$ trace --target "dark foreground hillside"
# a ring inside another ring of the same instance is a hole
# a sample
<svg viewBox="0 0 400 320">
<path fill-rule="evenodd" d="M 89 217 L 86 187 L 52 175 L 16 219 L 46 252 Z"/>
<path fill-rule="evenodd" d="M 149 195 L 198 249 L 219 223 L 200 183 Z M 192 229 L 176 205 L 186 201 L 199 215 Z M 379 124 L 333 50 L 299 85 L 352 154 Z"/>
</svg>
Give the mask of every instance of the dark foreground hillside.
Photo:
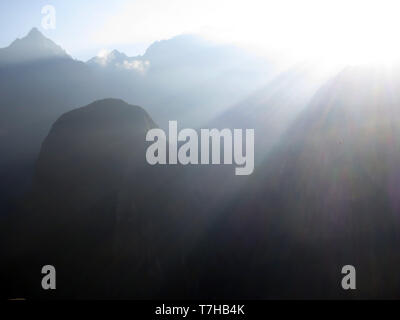
<svg viewBox="0 0 400 320">
<path fill-rule="evenodd" d="M 2 264 L 6 295 L 30 297 L 117 298 L 400 298 L 400 289 L 399 216 L 399 168 L 400 152 L 397 141 L 400 119 L 399 79 L 381 69 L 348 68 L 322 87 L 285 133 L 269 158 L 257 166 L 252 176 L 238 177 L 231 166 L 149 166 L 145 159 L 145 133 L 156 125 L 143 109 L 112 99 L 103 100 L 65 114 L 57 120 L 44 143 L 37 163 L 33 189 L 20 206 L 20 210 L 3 234 L 2 247 L 7 249 L 6 263 Z M 57 291 L 45 292 L 40 289 L 40 267 L 45 264 L 54 264 L 57 269 Z M 353 264 L 357 271 L 357 291 L 347 292 L 340 287 L 342 265 Z"/>
</svg>

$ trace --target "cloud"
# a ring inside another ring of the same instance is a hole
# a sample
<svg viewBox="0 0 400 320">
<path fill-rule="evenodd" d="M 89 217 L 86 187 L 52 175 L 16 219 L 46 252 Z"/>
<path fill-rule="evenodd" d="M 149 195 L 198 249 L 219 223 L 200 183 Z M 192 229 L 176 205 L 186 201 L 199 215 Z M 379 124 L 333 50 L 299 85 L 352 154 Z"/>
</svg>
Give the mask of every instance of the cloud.
<svg viewBox="0 0 400 320">
<path fill-rule="evenodd" d="M 97 57 L 101 58 L 105 58 L 109 55 L 110 51 L 111 50 L 106 49 L 102 49 L 98 52 Z"/>
<path fill-rule="evenodd" d="M 101 49 L 98 53 L 96 57 L 96 62 L 103 66 L 106 66 L 108 62 L 109 54 L 110 56 L 110 51 L 107 49 Z"/>
<path fill-rule="evenodd" d="M 134 70 L 140 73 L 145 73 L 149 67 L 150 66 L 150 62 L 146 60 L 131 60 L 133 61 L 124 60 L 122 64 L 120 63 L 117 64 L 117 67 L 123 68 L 127 70 Z"/>
</svg>

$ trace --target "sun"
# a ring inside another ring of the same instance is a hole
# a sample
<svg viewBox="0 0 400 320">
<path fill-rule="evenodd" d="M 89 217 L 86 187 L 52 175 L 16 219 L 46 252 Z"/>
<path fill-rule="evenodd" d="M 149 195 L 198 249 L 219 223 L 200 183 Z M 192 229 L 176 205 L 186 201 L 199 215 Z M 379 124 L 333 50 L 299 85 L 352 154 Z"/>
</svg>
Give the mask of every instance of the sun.
<svg viewBox="0 0 400 320">
<path fill-rule="evenodd" d="M 349 1 L 347 5 L 339 5 L 331 14 L 336 17 L 335 21 L 330 20 L 330 25 L 328 31 L 329 37 L 325 38 L 324 42 L 329 51 L 320 53 L 326 53 L 328 59 L 342 63 L 355 64 L 369 64 L 373 63 L 388 64 L 398 63 L 400 56 L 400 46 L 397 40 L 400 23 L 397 17 L 400 7 L 399 1 Z M 323 33 L 319 36 L 323 37 Z"/>
<path fill-rule="evenodd" d="M 276 29 L 276 38 L 281 37 L 281 42 L 296 56 L 308 58 L 316 57 L 323 59 L 326 63 L 337 64 L 369 64 L 374 63 L 389 64 L 398 63 L 400 58 L 400 47 L 398 39 L 398 33 L 400 29 L 400 20 L 398 16 L 400 5 L 400 1 L 370 0 L 338 0 L 334 1 L 299 1 L 298 5 L 291 9 L 297 14 L 290 14 L 286 21 L 287 25 Z M 281 17 L 286 15 L 281 12 Z"/>
<path fill-rule="evenodd" d="M 400 61 L 400 47 L 398 39 L 398 33 L 400 29 L 400 20 L 398 16 L 400 9 L 400 1 L 390 0 L 306 0 L 300 1 L 286 0 L 272 1 L 253 1 L 246 7 L 231 7 L 228 13 L 224 15 L 224 26 L 222 34 L 218 34 L 217 27 L 213 32 L 214 37 L 219 35 L 219 39 L 230 39 L 234 42 L 248 44 L 264 52 L 278 51 L 290 53 L 294 59 L 320 59 L 333 65 L 338 64 L 355 64 L 378 63 L 391 64 Z"/>
</svg>

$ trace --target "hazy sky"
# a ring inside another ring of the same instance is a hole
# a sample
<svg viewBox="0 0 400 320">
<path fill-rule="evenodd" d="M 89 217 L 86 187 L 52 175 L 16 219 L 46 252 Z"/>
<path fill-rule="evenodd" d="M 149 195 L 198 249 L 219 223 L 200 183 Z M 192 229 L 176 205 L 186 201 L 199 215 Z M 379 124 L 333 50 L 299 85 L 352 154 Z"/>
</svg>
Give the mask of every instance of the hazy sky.
<svg viewBox="0 0 400 320">
<path fill-rule="evenodd" d="M 211 38 L 222 41 L 233 42 L 251 47 L 260 52 L 272 50 L 285 50 L 300 57 L 313 54 L 327 56 L 333 59 L 366 60 L 384 56 L 400 56 L 397 36 L 400 25 L 398 21 L 399 1 L 393 0 L 253 0 L 240 1 L 230 0 L 97 0 L 1 0 L 0 5 L 0 47 L 6 46 L 17 37 L 22 37 L 34 26 L 38 27 L 43 33 L 61 45 L 73 56 L 80 59 L 88 59 L 104 49 L 111 50 L 115 48 L 131 55 L 143 53 L 146 47 L 154 41 L 168 38 L 183 33 L 199 33 Z M 43 6 L 50 4 L 56 8 L 56 28 L 52 30 L 42 30 L 41 25 L 42 16 L 41 11 Z"/>
</svg>

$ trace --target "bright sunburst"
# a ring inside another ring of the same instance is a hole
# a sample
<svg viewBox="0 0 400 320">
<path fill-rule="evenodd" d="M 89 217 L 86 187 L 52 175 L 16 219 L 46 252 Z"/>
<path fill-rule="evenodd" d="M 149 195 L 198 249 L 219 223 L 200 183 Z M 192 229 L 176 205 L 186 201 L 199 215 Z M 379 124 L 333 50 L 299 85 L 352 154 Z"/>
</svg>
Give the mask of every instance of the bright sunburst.
<svg viewBox="0 0 400 320">
<path fill-rule="evenodd" d="M 155 0 L 149 0 L 145 3 L 127 3 L 123 10 L 106 21 L 95 37 L 100 44 L 122 43 L 127 40 L 134 41 L 150 42 L 182 33 L 199 33 L 214 39 L 250 46 L 261 52 L 286 52 L 298 59 L 321 57 L 327 62 L 333 64 L 353 64 L 374 62 L 387 63 L 394 63 L 400 55 L 400 47 L 397 40 L 400 23 L 398 16 L 400 5 L 398 0 L 337 0 L 333 1 L 309 0 L 276 0 L 262 1 L 258 0 L 238 1 L 220 0 L 216 2 L 210 0 L 196 1 L 196 7 L 192 0 L 170 0 L 168 4 Z"/>
</svg>

